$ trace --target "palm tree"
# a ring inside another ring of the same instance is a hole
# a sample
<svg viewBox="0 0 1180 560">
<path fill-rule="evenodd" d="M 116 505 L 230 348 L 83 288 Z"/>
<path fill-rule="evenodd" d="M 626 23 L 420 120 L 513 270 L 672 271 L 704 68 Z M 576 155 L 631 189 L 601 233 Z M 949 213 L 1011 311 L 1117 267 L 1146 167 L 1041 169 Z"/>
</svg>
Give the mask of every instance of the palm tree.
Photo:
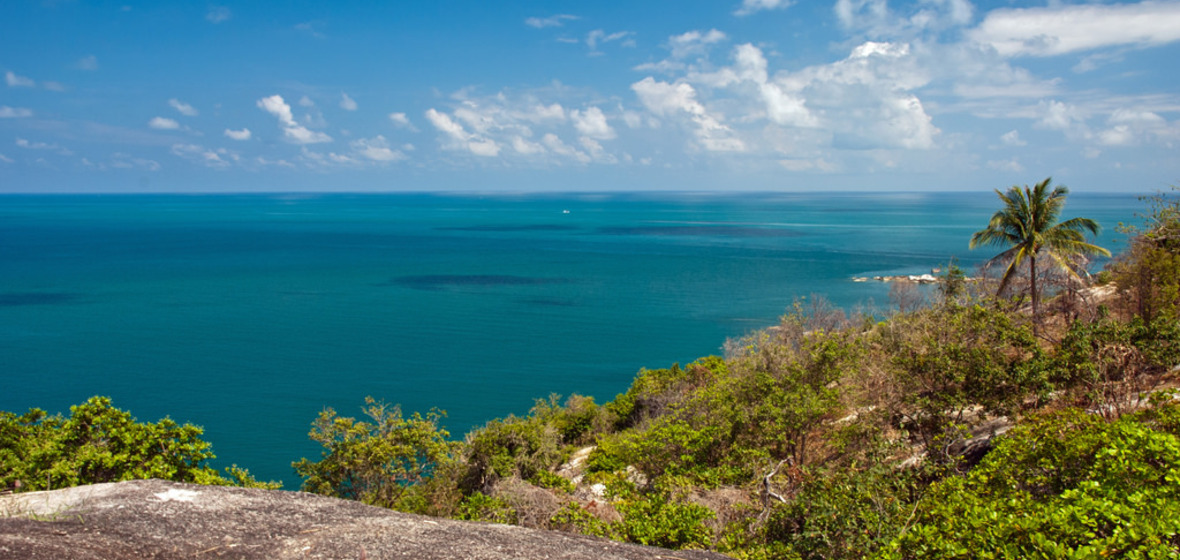
<svg viewBox="0 0 1180 560">
<path fill-rule="evenodd" d="M 972 234 L 969 249 L 985 245 L 1003 246 L 1008 249 L 986 262 L 988 266 L 998 262 L 1008 262 L 996 295 L 1003 293 L 1023 263 L 1028 262 L 1034 329 L 1038 316 L 1037 257 L 1044 256 L 1071 277 L 1081 279 L 1073 259 L 1080 256 L 1095 255 L 1111 256 L 1109 251 L 1086 241 L 1084 231 L 1098 235 L 1101 226 L 1089 218 L 1074 218 L 1057 223 L 1069 189 L 1059 184 L 1049 192 L 1050 177 L 1030 188 L 1013 186 L 1005 193 L 995 190 L 1005 205 L 992 216 L 987 227 Z"/>
</svg>

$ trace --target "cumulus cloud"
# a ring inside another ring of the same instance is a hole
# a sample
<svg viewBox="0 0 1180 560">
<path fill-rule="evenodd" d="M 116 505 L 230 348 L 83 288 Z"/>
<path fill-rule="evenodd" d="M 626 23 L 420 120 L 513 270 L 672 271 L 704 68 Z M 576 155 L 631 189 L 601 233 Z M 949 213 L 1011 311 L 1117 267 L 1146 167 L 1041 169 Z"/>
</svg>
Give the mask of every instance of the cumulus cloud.
<svg viewBox="0 0 1180 560">
<path fill-rule="evenodd" d="M 794 4 L 793 0 L 743 0 L 742 5 L 733 13 L 738 16 L 746 16 L 760 11 L 767 10 L 784 9 Z"/>
<path fill-rule="evenodd" d="M 1169 124 L 1166 119 L 1155 113 L 1150 111 L 1123 108 L 1119 108 L 1112 112 L 1106 122 L 1106 128 L 1098 132 L 1098 141 L 1104 145 L 1111 146 L 1127 146 L 1136 145 L 1157 138 L 1169 140 L 1180 137 L 1180 128 Z"/>
<path fill-rule="evenodd" d="M 181 128 L 178 122 L 172 119 L 157 116 L 150 120 L 148 124 L 152 129 L 167 130 L 175 130 Z"/>
<path fill-rule="evenodd" d="M 493 157 L 499 154 L 500 146 L 494 141 L 469 132 L 460 123 L 455 121 L 448 115 L 431 108 L 426 111 L 425 115 L 434 127 L 444 133 L 450 139 L 445 146 L 449 148 L 466 150 L 475 155 L 487 157 Z M 484 118 L 476 112 L 467 109 L 456 113 L 469 122 L 476 124 L 477 128 L 487 128 L 489 119 Z"/>
<path fill-rule="evenodd" d="M 249 140 L 252 136 L 251 132 L 248 128 L 244 128 L 240 130 L 225 129 L 224 134 L 225 136 L 231 139 L 241 141 Z"/>
<path fill-rule="evenodd" d="M 338 105 L 343 109 L 347 111 L 356 111 L 358 107 L 357 103 L 349 96 L 343 92 L 341 94 L 341 99 Z"/>
<path fill-rule="evenodd" d="M 5 76 L 5 80 L 8 87 L 35 87 L 35 81 L 26 77 L 20 76 L 11 71 L 6 71 Z"/>
<path fill-rule="evenodd" d="M 88 71 L 97 71 L 99 67 L 96 55 L 88 55 L 78 60 L 74 66 L 76 69 Z"/>
<path fill-rule="evenodd" d="M 30 117 L 34 114 L 30 109 L 26 108 L 12 107 L 6 105 L 4 106 L 0 106 L 0 118 L 23 118 Z"/>
<path fill-rule="evenodd" d="M 277 94 L 257 100 L 257 106 L 277 118 L 285 139 L 290 142 L 298 144 L 306 144 L 331 142 L 332 138 L 327 134 L 309 129 L 295 122 L 290 106 L 284 100 L 281 95 Z"/>
<path fill-rule="evenodd" d="M 386 139 L 383 136 L 379 135 L 369 139 L 358 139 L 350 144 L 353 150 L 360 155 L 370 160 L 378 162 L 387 162 L 401 160 L 407 157 L 401 152 L 390 148 Z"/>
<path fill-rule="evenodd" d="M 1063 5 L 1052 3 L 1047 7 L 1015 9 L 1001 9 L 990 12 L 979 26 L 967 34 L 972 40 L 991 46 L 1003 56 L 1052 56 L 1114 46 L 1148 47 L 1161 45 L 1180 40 L 1180 3 L 1144 1 L 1130 4 L 1101 4 Z"/>
<path fill-rule="evenodd" d="M 198 115 L 199 111 L 189 104 L 183 102 L 175 98 L 171 98 L 168 102 L 169 105 L 183 115 L 192 117 Z"/>
<path fill-rule="evenodd" d="M 639 82 L 633 83 L 631 87 L 645 107 L 659 116 L 674 117 L 686 116 L 694 126 L 694 132 L 698 145 L 708 151 L 745 151 L 745 144 L 735 136 L 733 130 L 721 122 L 717 116 L 709 113 L 704 106 L 696 98 L 696 91 L 690 84 L 682 82 L 676 84 L 654 80 L 650 76 Z"/>
<path fill-rule="evenodd" d="M 211 6 L 206 14 L 206 20 L 217 25 L 232 18 L 232 13 L 229 8 L 222 6 Z"/>
<path fill-rule="evenodd" d="M 585 137 L 601 140 L 608 140 L 616 138 L 616 133 L 607 121 L 605 116 L 599 107 L 591 107 L 585 111 L 571 110 L 570 116 L 577 131 Z"/>
<path fill-rule="evenodd" d="M 577 16 L 568 14 L 558 14 L 547 17 L 530 17 L 525 20 L 525 24 L 531 27 L 541 29 L 551 27 L 562 27 L 566 21 L 571 21 L 581 19 Z"/>
</svg>

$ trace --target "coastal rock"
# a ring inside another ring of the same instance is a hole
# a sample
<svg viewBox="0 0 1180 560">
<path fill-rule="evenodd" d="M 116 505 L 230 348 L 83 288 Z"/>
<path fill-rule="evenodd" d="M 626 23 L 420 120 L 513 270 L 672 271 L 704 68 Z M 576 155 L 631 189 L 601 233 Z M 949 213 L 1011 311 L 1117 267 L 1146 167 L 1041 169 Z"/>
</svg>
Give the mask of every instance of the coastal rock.
<svg viewBox="0 0 1180 560">
<path fill-rule="evenodd" d="M 151 558 L 318 559 L 376 559 L 380 558 L 455 559 L 545 558 L 550 559 L 725 559 L 723 555 L 700 551 L 671 551 L 573 534 L 502 525 L 429 518 L 306 493 L 193 485 L 154 480 L 91 485 L 60 490 L 0 496 L 0 558 L 106 560 Z"/>
</svg>

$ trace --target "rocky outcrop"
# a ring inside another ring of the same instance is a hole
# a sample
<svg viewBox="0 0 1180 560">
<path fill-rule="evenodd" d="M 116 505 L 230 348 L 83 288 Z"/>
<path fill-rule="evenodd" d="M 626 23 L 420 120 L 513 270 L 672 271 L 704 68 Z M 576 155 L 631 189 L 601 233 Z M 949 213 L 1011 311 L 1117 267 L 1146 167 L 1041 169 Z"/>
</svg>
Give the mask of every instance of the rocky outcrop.
<svg viewBox="0 0 1180 560">
<path fill-rule="evenodd" d="M 578 535 L 495 524 L 463 522 L 412 515 L 305 493 L 205 486 L 150 480 L 102 484 L 51 491 L 0 496 L 0 559 L 171 559 L 175 558 L 294 559 L 511 559 L 725 559 L 722 555 L 700 551 L 670 551 Z"/>
</svg>

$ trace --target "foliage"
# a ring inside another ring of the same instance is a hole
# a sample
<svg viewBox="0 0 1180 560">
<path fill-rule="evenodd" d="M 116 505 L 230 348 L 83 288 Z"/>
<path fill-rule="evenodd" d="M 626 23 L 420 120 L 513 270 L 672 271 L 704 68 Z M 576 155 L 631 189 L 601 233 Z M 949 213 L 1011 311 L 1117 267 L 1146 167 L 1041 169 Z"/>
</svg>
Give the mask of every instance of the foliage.
<svg viewBox="0 0 1180 560">
<path fill-rule="evenodd" d="M 407 509 L 408 505 L 402 500 L 413 497 L 409 490 L 452 461 L 454 444 L 448 441 L 449 433 L 438 425 L 444 412 L 432 411 L 424 417 L 418 413 L 404 418 L 399 407 L 376 402 L 371 398 L 366 398 L 365 413 L 373 422 L 358 421 L 350 417 L 337 417 L 336 412 L 330 408 L 323 411 L 314 422 L 308 437 L 325 447 L 319 462 L 304 458 L 292 465 L 305 480 L 302 488 L 308 492 L 361 501 L 368 504 Z"/>
<path fill-rule="evenodd" d="M 1007 262 L 998 290 L 1001 295 L 1016 275 L 1021 265 L 1027 262 L 1034 319 L 1038 317 L 1037 258 L 1043 256 L 1050 260 L 1055 267 L 1077 277 L 1075 257 L 1091 255 L 1111 255 L 1106 249 L 1086 242 L 1084 233 L 1098 234 L 1100 229 L 1096 222 L 1087 218 L 1074 218 L 1058 223 L 1069 189 L 1060 185 L 1049 191 L 1050 177 L 1030 188 L 1013 186 L 1006 193 L 996 192 L 1004 206 L 991 217 L 988 227 L 973 234 L 969 244 L 970 248 L 988 245 L 1007 247 L 988 263 Z"/>
<path fill-rule="evenodd" d="M 923 485 L 914 471 L 898 472 L 893 466 L 883 463 L 875 463 L 866 468 L 811 473 L 790 502 L 773 509 L 763 530 L 765 540 L 786 545 L 790 556 L 806 559 L 821 559 L 864 558 L 888 544 L 900 533 L 910 514 Z"/>
<path fill-rule="evenodd" d="M 1013 430 L 967 477 L 952 477 L 938 484 L 924 500 L 915 525 L 896 539 L 882 556 L 886 558 L 1094 558 L 1103 557 L 1162 558 L 1180 555 L 1180 405 L 1172 403 L 1110 422 L 1074 409 L 1046 415 Z"/>
<path fill-rule="evenodd" d="M 167 417 L 154 423 L 138 423 L 130 413 L 113 407 L 109 398 L 96 396 L 79 405 L 70 407 L 70 416 L 52 415 L 35 408 L 22 415 L 0 411 L 0 489 L 17 487 L 21 490 L 47 490 L 87 484 L 153 478 L 202 484 L 253 486 L 275 488 L 279 483 L 260 483 L 252 478 L 246 470 L 233 466 L 228 471 L 230 478 L 223 477 L 206 463 L 214 458 L 210 444 L 201 439 L 202 428 L 189 424 L 180 425 Z"/>
<path fill-rule="evenodd" d="M 483 427 L 468 434 L 464 447 L 465 472 L 459 484 L 465 493 L 476 491 L 488 491 L 497 480 L 514 477 L 526 480 L 536 477 L 539 472 L 547 470 L 559 464 L 561 455 L 560 436 L 556 428 L 537 416 L 525 418 L 510 416 L 502 420 L 497 419 L 489 422 Z"/>
<path fill-rule="evenodd" d="M 459 514 L 455 517 L 460 520 L 489 522 L 505 524 L 515 524 L 517 520 L 517 512 L 504 500 L 486 495 L 480 492 L 475 492 L 463 500 L 459 508 Z"/>
<path fill-rule="evenodd" d="M 1074 322 L 1060 342 L 1054 362 L 1053 380 L 1059 387 L 1076 389 L 1088 404 L 1100 406 L 1106 411 L 1117 413 L 1120 408 L 1135 404 L 1138 393 L 1150 387 L 1173 365 L 1180 363 L 1180 322 L 1161 317 L 1147 323 L 1139 316 L 1129 321 L 1118 321 L 1108 316 L 1095 322 Z"/>
<path fill-rule="evenodd" d="M 714 512 L 703 506 L 664 495 L 657 495 L 647 499 L 624 499 L 616 503 L 616 507 L 623 516 L 623 520 L 611 527 L 612 534 L 623 540 L 646 545 L 677 549 L 682 548 L 707 548 L 711 540 L 711 533 L 702 522 L 714 516 Z"/>
<path fill-rule="evenodd" d="M 968 414 L 978 409 L 993 415 L 1012 415 L 1024 406 L 1030 396 L 1044 395 L 1050 388 L 1047 368 L 1041 351 L 1027 328 L 1016 323 L 1010 316 L 999 310 L 974 305 L 930 309 L 896 318 L 875 331 L 874 341 L 887 360 L 892 373 L 886 404 L 916 438 L 927 445 L 927 452 L 937 460 L 946 459 L 941 449 L 932 444 L 969 419 Z"/>
<path fill-rule="evenodd" d="M 1129 248 L 1111 266 L 1113 279 L 1134 311 L 1146 321 L 1151 321 L 1159 317 L 1180 320 L 1180 199 L 1174 195 L 1170 198 L 1161 193 L 1148 199 L 1151 209 L 1147 217 L 1147 225 L 1142 229 L 1132 227 L 1124 228 L 1124 232 L 1130 235 Z"/>
</svg>

